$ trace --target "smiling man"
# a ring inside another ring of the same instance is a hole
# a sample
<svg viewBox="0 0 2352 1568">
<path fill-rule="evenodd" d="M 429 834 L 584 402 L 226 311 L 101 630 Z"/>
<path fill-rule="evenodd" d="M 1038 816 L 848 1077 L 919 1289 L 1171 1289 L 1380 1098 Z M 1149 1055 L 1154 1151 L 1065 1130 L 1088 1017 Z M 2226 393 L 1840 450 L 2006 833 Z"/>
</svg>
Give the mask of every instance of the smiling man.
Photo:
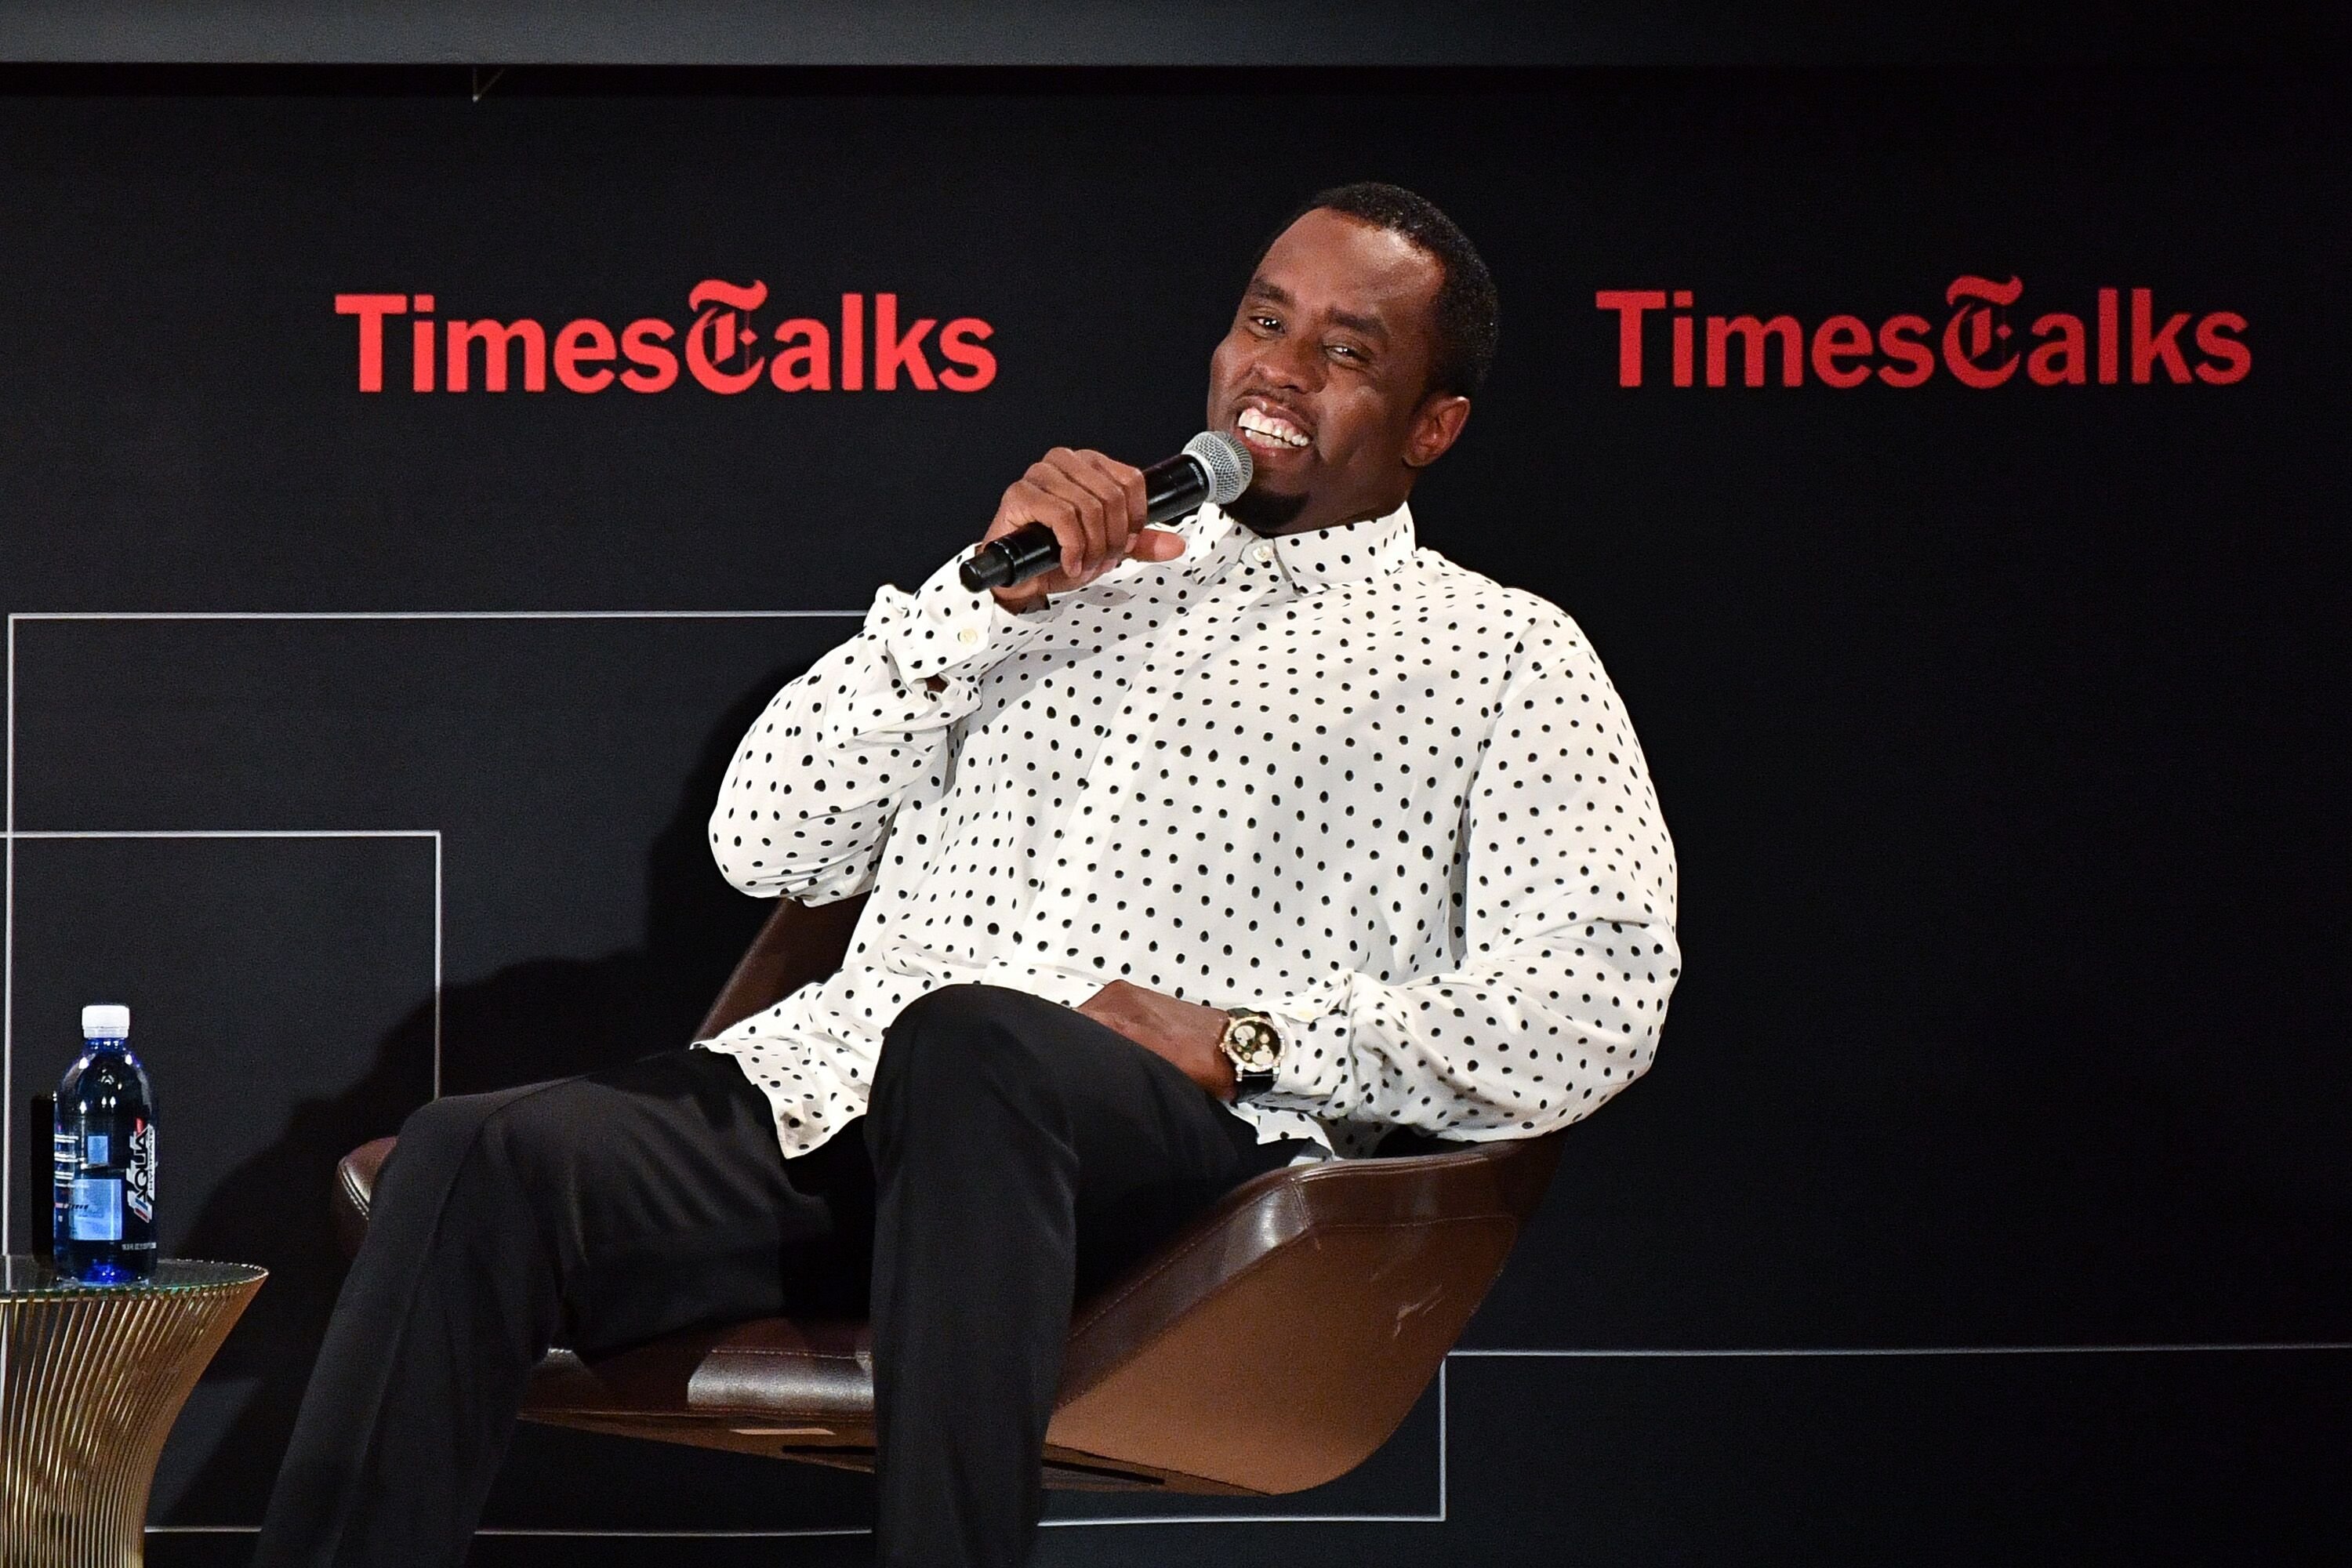
<svg viewBox="0 0 2352 1568">
<path fill-rule="evenodd" d="M 378 1180 L 368 1236 L 339 1304 L 270 1511 L 257 1564 L 455 1564 L 481 1507 L 532 1364 L 555 1339 L 587 1352 L 699 1324 L 790 1312 L 871 1310 L 882 1563 L 929 1567 L 1025 1562 L 1041 1510 L 1040 1462 L 1073 1307 L 1241 1182 L 1288 1163 L 1371 1156 L 1391 1135 L 1474 1141 L 1540 1135 L 1587 1116 L 1648 1067 L 1678 972 L 1674 855 L 1633 729 L 1601 665 L 1566 613 L 1417 545 L 1407 495 L 1461 435 L 1496 343 L 1496 290 L 1470 242 L 1433 205 L 1391 185 L 1325 191 L 1294 216 L 1258 259 L 1211 364 L 1208 419 L 1253 450 L 1255 482 L 1231 507 L 1147 528 L 1141 473 L 1095 452 L 1055 448 L 1008 488 L 987 531 L 910 593 L 881 586 L 860 631 L 778 692 L 741 742 L 709 824 L 718 865 L 745 892 L 818 903 L 867 895 L 841 970 L 708 1040 L 608 1073 L 439 1101 L 413 1116 Z M 1057 567 L 1013 589 L 967 591 L 957 569 L 985 542 L 1038 521 L 1062 544 Z"/>
</svg>

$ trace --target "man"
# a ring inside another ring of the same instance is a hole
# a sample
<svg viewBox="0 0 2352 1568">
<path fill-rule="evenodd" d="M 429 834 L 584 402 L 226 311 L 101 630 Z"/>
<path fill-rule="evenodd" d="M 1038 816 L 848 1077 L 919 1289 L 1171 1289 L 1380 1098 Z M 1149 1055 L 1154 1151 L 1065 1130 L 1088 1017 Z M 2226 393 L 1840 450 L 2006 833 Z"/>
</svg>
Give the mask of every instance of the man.
<svg viewBox="0 0 2352 1568">
<path fill-rule="evenodd" d="M 1140 473 L 1097 453 L 1055 448 L 1008 489 L 987 531 L 910 594 L 884 585 L 860 631 L 779 692 L 743 740 L 709 822 L 719 866 L 745 892 L 818 902 L 869 894 L 840 972 L 709 1040 L 603 1074 L 439 1101 L 413 1116 L 379 1178 L 369 1237 L 341 1295 L 262 1535 L 258 1564 L 451 1564 L 463 1553 L 535 1360 L 551 1342 L 593 1351 L 702 1323 L 797 1310 L 872 1311 L 882 1563 L 1009 1565 L 1026 1560 L 1040 1510 L 1040 1458 L 1073 1304 L 1238 1184 L 1285 1163 L 1364 1155 L 1397 1129 L 1468 1141 L 1540 1134 L 1587 1115 L 1647 1067 L 1678 970 L 1674 857 L 1637 742 L 1599 661 L 1559 608 L 1416 547 L 1407 493 L 1459 437 L 1495 344 L 1495 289 L 1469 241 L 1429 203 L 1392 186 L 1352 185 L 1318 195 L 1270 243 L 1211 363 L 1208 422 L 1248 443 L 1257 475 L 1244 498 L 1168 528 L 1146 527 Z M 1061 543 L 1057 568 L 1013 588 L 968 592 L 956 569 L 984 543 L 1034 521 Z"/>
</svg>

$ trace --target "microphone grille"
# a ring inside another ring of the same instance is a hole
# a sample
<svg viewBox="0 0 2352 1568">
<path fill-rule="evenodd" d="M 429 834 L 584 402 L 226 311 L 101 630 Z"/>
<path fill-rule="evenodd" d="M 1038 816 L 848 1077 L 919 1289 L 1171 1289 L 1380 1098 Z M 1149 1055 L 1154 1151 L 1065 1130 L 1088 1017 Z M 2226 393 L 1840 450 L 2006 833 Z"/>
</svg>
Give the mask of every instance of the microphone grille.
<svg viewBox="0 0 2352 1568">
<path fill-rule="evenodd" d="M 1211 500 L 1220 506 L 1229 504 L 1246 490 L 1253 478 L 1254 464 L 1250 452 L 1232 437 L 1214 431 L 1203 431 L 1186 445 L 1182 451 L 1199 461 L 1208 476 Z"/>
</svg>

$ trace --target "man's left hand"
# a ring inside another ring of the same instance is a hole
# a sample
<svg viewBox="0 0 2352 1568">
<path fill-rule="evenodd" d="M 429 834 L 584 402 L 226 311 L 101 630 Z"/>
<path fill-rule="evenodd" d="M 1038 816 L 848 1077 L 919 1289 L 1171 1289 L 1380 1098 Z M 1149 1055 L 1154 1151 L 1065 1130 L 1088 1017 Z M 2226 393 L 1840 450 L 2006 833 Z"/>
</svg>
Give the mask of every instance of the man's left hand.
<svg viewBox="0 0 2352 1568">
<path fill-rule="evenodd" d="M 1076 1009 L 1165 1058 L 1218 1100 L 1231 1102 L 1237 1089 L 1232 1063 L 1220 1045 L 1230 1016 L 1221 1008 L 1192 1003 L 1121 980 L 1114 980 Z"/>
</svg>

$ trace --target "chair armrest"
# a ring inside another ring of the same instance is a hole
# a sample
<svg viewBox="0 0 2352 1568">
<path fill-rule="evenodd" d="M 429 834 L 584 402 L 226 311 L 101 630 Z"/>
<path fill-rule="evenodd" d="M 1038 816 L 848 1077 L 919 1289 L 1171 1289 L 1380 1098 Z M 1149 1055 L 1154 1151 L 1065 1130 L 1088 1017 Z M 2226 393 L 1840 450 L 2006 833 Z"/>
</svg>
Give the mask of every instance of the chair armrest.
<svg viewBox="0 0 2352 1568">
<path fill-rule="evenodd" d="M 1342 1476 L 1384 1443 L 1416 1402 L 1496 1277 L 1559 1157 L 1555 1137 L 1401 1158 L 1342 1161 L 1267 1173 L 1243 1186 L 1149 1260 L 1085 1306 L 1074 1325 L 1050 1440 L 1066 1447 L 1265 1491 L 1297 1491 Z"/>
<path fill-rule="evenodd" d="M 331 1203 L 336 1237 L 346 1259 L 355 1257 L 364 1237 L 375 1179 L 397 1140 L 387 1136 L 366 1142 L 339 1160 Z"/>
</svg>

